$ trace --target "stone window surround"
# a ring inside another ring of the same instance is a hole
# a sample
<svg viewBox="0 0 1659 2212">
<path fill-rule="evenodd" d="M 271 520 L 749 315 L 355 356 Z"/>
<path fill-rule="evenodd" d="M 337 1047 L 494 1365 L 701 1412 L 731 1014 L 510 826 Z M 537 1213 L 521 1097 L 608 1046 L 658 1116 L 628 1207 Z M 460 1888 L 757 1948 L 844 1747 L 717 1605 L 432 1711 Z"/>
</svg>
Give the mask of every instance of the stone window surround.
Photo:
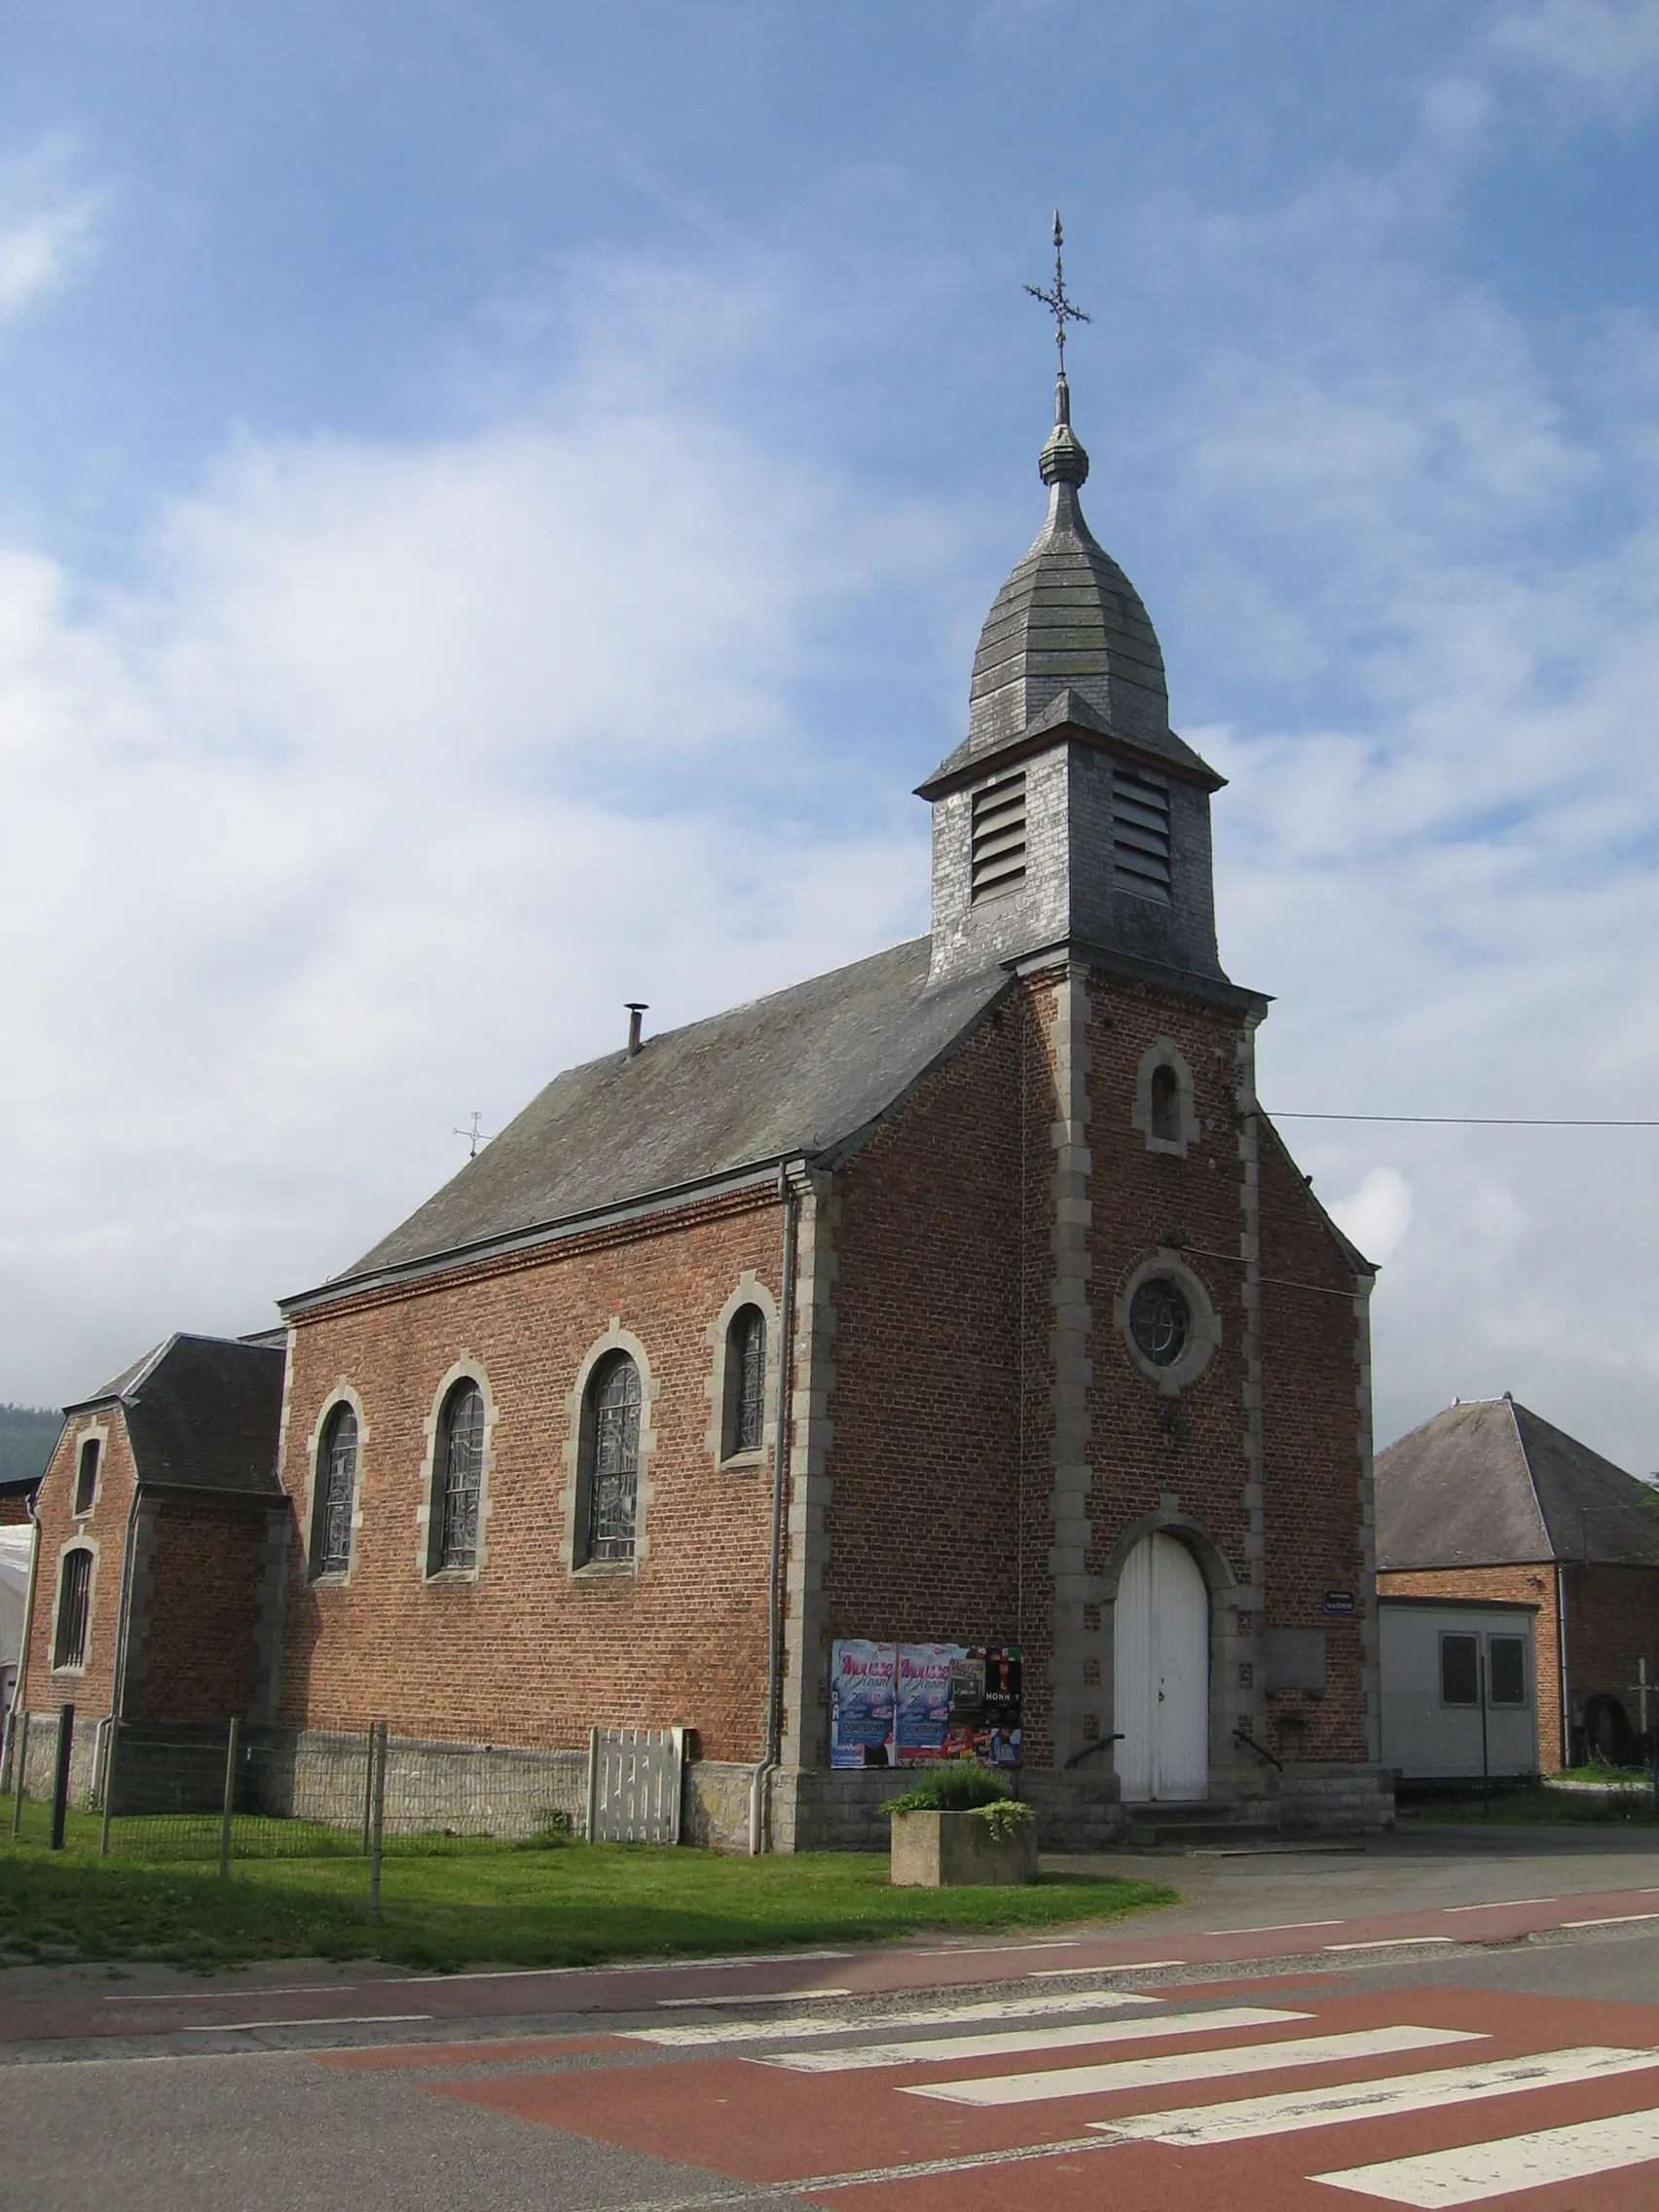
<svg viewBox="0 0 1659 2212">
<path fill-rule="evenodd" d="M 363 1494 L 365 1449 L 371 1433 L 360 1396 L 344 1375 L 324 1395 L 307 1443 L 307 1474 L 303 1508 L 308 1586 L 327 1589 L 348 1587 L 356 1563 L 359 1531 L 363 1524 Z M 312 1567 L 315 1554 L 318 1473 L 323 1441 L 336 1409 L 342 1405 L 350 1406 L 357 1422 L 357 1446 L 350 1527 L 350 1556 L 346 1569 L 317 1573 Z"/>
<path fill-rule="evenodd" d="M 104 1486 L 110 1433 L 107 1423 L 101 1419 L 93 1419 L 77 1431 L 74 1438 L 69 1483 L 69 1500 L 72 1520 L 78 1525 L 86 1523 L 95 1510 L 98 1498 Z M 98 1461 L 92 1498 L 84 1511 L 75 1511 L 81 1456 L 87 1442 L 96 1442 L 98 1447 Z"/>
<path fill-rule="evenodd" d="M 1161 1396 L 1173 1397 L 1196 1382 L 1208 1365 L 1222 1339 L 1221 1322 L 1204 1283 L 1185 1262 L 1179 1250 L 1161 1246 L 1124 1276 L 1114 1302 L 1114 1316 L 1122 1343 L 1139 1373 L 1157 1383 Z M 1154 1277 L 1171 1279 L 1186 1297 L 1193 1325 L 1183 1353 L 1167 1367 L 1161 1367 L 1148 1359 L 1135 1343 L 1129 1325 L 1129 1305 L 1141 1284 Z"/>
<path fill-rule="evenodd" d="M 497 1409 L 484 1364 L 463 1348 L 438 1384 L 423 1428 L 425 1442 L 420 1503 L 417 1514 L 417 1569 L 424 1584 L 450 1585 L 476 1581 L 487 1560 L 487 1526 L 490 1510 L 491 1478 L 497 1462 L 494 1448 Z M 457 1383 L 474 1382 L 483 1397 L 485 1416 L 474 1561 L 468 1568 L 434 1568 L 432 1565 L 433 1522 L 438 1447 L 444 1410 Z"/>
<path fill-rule="evenodd" d="M 1161 1034 L 1142 1056 L 1137 1070 L 1135 1099 L 1130 1124 L 1143 1135 L 1148 1152 L 1185 1159 L 1201 1132 L 1195 1106 L 1195 1088 L 1191 1067 L 1173 1039 Z M 1153 1076 L 1160 1067 L 1169 1067 L 1176 1075 L 1179 1133 L 1174 1139 L 1154 1135 L 1152 1089 Z"/>
<path fill-rule="evenodd" d="M 641 1562 L 649 1555 L 648 1509 L 655 1496 L 650 1475 L 657 1438 L 651 1412 L 662 1387 L 652 1377 L 645 1345 L 612 1314 L 605 1334 L 589 1346 L 566 1400 L 567 1435 L 562 1456 L 566 1480 L 558 1501 L 562 1525 L 561 1561 L 571 1583 L 580 1584 L 635 1574 Z M 576 1562 L 582 1485 L 582 1449 L 589 1385 L 600 1363 L 615 1351 L 626 1352 L 635 1362 L 642 1382 L 634 1550 L 631 1560 Z"/>
<path fill-rule="evenodd" d="M 776 1301 L 753 1270 L 746 1270 L 706 1333 L 713 1363 L 704 1386 L 710 1403 L 710 1423 L 703 1442 L 717 1467 L 738 1470 L 761 1466 L 769 1460 L 775 1429 L 781 1368 L 778 1340 L 780 1319 Z M 759 1447 L 728 1454 L 723 1448 L 730 1429 L 730 1329 L 739 1311 L 752 1305 L 764 1316 L 766 1335 L 763 1441 Z"/>
<path fill-rule="evenodd" d="M 48 1648 L 52 1661 L 49 1671 L 55 1677 L 81 1677 L 87 1673 L 92 1657 L 99 1558 L 98 1541 L 78 1531 L 58 1546 Z M 92 1564 L 89 1573 L 87 1607 L 87 1631 L 81 1661 L 59 1667 L 55 1662 L 60 1605 L 63 1593 L 64 1564 L 69 1554 L 76 1551 L 91 1553 Z"/>
</svg>

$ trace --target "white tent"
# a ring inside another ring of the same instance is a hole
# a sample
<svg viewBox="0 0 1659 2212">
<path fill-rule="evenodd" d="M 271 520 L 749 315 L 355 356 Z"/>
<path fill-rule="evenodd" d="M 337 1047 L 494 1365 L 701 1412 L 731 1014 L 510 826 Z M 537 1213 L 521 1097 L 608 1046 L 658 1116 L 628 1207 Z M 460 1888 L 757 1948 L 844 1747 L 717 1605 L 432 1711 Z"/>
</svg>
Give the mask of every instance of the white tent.
<svg viewBox="0 0 1659 2212">
<path fill-rule="evenodd" d="M 31 1525 L 0 1527 L 0 1714 L 9 1709 L 19 1663 L 27 1594 L 33 1529 Z"/>
</svg>

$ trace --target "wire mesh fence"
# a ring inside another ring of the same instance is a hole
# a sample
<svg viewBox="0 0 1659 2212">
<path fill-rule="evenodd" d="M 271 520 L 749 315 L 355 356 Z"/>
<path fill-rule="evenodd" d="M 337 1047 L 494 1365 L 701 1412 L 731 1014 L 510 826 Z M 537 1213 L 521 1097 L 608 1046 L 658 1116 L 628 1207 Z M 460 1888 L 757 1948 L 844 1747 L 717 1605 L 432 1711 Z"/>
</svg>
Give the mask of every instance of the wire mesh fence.
<svg viewBox="0 0 1659 2212">
<path fill-rule="evenodd" d="M 358 1860 L 367 1870 L 373 1899 L 383 1859 L 509 1849 L 585 1834 L 592 1753 L 389 1738 L 383 1722 L 351 1735 L 271 1729 L 236 1722 L 171 1725 L 103 1719 L 81 1731 L 68 1714 L 19 1717 L 7 1753 L 8 1831 L 18 1841 L 110 1859 L 220 1865 L 256 1859 Z"/>
</svg>

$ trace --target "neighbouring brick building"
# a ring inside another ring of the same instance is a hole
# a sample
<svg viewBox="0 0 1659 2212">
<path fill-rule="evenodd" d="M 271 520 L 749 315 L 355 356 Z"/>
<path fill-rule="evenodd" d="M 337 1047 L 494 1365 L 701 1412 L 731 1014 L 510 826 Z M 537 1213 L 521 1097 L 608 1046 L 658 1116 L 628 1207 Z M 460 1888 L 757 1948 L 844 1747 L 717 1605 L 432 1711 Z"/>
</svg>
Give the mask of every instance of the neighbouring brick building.
<svg viewBox="0 0 1659 2212">
<path fill-rule="evenodd" d="M 1222 781 L 1170 727 L 1162 655 L 1142 603 L 1082 518 L 1086 468 L 1062 374 L 1042 464 L 1048 520 L 991 608 L 973 667 L 967 737 L 919 790 L 935 824 L 930 935 L 674 1033 L 563 1073 L 439 1194 L 343 1273 L 282 1303 L 288 1337 L 277 1467 L 283 1501 L 279 1649 L 256 1632 L 246 1717 L 320 1756 L 379 1716 L 408 1746 L 519 1747 L 573 1763 L 592 1724 L 694 1729 L 688 1831 L 732 1846 L 760 1830 L 776 1849 L 878 1840 L 890 1768 L 831 1764 L 831 1660 L 836 1642 L 1019 1647 L 1023 1678 L 1021 1784 L 1052 1841 L 1104 1842 L 1137 1802 L 1290 1826 L 1376 1825 L 1392 1812 L 1379 1758 L 1368 1315 L 1373 1271 L 1327 1218 L 1256 1101 L 1253 1041 L 1269 1001 L 1227 978 L 1215 943 L 1208 808 Z"/>
<path fill-rule="evenodd" d="M 288 1504 L 275 1475 L 284 1362 L 281 1346 L 176 1334 L 90 1397 L 70 1406 L 35 1500 L 36 1561 L 20 1694 L 30 1718 L 30 1787 L 42 1787 L 53 1766 L 57 1713 L 65 1703 L 76 1707 L 72 1782 L 79 1797 L 98 1794 L 108 1717 L 187 1730 L 245 1714 L 276 1659 Z"/>
<path fill-rule="evenodd" d="M 1376 1470 L 1379 1588 L 1383 1595 L 1505 1601 L 1534 1606 L 1538 1763 L 1545 1772 L 1578 1762 L 1593 1749 L 1622 1761 L 1635 1757 L 1641 1714 L 1636 1687 L 1642 1676 L 1659 1684 L 1659 1497 L 1651 1489 L 1505 1395 L 1497 1400 L 1459 1401 L 1378 1455 Z"/>
</svg>

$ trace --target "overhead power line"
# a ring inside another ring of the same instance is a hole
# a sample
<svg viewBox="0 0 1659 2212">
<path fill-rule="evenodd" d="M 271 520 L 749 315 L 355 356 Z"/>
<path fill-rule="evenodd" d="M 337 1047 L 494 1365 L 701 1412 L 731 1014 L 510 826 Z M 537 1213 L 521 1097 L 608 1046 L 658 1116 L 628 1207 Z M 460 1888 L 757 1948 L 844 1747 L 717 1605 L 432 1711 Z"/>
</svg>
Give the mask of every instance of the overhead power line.
<svg viewBox="0 0 1659 2212">
<path fill-rule="evenodd" d="M 1282 1111 L 1270 1114 L 1272 1120 L 1302 1119 L 1331 1122 L 1428 1125 L 1492 1126 L 1548 1128 L 1659 1128 L 1659 1119 L 1603 1119 L 1338 1113 L 1311 1111 Z"/>
</svg>

